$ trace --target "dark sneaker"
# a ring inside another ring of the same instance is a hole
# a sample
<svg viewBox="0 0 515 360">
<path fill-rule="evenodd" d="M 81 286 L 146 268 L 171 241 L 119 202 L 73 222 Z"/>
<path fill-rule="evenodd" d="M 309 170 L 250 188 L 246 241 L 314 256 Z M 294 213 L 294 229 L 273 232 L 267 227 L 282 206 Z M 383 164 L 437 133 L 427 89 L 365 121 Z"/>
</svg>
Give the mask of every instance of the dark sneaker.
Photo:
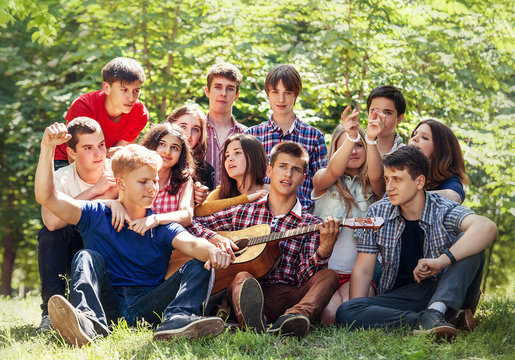
<svg viewBox="0 0 515 360">
<path fill-rule="evenodd" d="M 471 309 L 464 309 L 459 311 L 455 319 L 450 322 L 456 327 L 456 328 L 464 330 L 472 331 L 474 330 L 476 326 L 472 311 Z"/>
<path fill-rule="evenodd" d="M 43 315 L 40 324 L 36 330 L 36 333 L 45 333 L 50 331 L 54 329 L 53 328 L 49 315 Z"/>
<path fill-rule="evenodd" d="M 85 315 L 81 314 L 79 310 L 75 308 L 62 296 L 58 295 L 54 295 L 49 299 L 48 306 L 49 318 L 56 331 L 58 331 L 65 341 L 72 346 L 80 347 L 91 343 L 96 335 L 92 321 L 88 319 Z"/>
<path fill-rule="evenodd" d="M 308 317 L 303 315 L 295 314 L 283 314 L 278 319 L 267 332 L 273 334 L 285 336 L 294 336 L 300 338 L 306 336 L 309 330 L 310 325 L 310 321 Z"/>
<path fill-rule="evenodd" d="M 264 300 L 261 287 L 258 281 L 254 278 L 247 278 L 241 286 L 239 296 L 239 301 L 242 317 L 247 328 L 252 329 L 259 333 L 263 333 L 265 331 L 263 310 Z"/>
<path fill-rule="evenodd" d="M 444 339 L 451 340 L 455 338 L 457 334 L 455 327 L 451 324 L 445 321 L 444 314 L 439 311 L 432 309 L 427 309 L 421 313 L 420 320 L 420 330 L 415 330 L 414 333 L 430 334 L 435 336 L 438 339 Z"/>
<path fill-rule="evenodd" d="M 163 322 L 158 326 L 153 336 L 154 340 L 170 340 L 183 337 L 183 338 L 194 339 L 209 335 L 215 336 L 221 333 L 224 329 L 224 321 L 218 317 L 202 317 L 194 315 L 176 315 Z"/>
</svg>

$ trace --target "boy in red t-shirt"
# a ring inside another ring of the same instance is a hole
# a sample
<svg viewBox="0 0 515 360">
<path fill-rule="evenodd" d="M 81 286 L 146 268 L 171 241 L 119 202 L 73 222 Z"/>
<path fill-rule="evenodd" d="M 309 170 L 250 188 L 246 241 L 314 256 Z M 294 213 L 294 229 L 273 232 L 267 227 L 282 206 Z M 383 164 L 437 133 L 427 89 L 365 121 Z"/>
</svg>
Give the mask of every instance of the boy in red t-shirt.
<svg viewBox="0 0 515 360">
<path fill-rule="evenodd" d="M 121 146 L 134 142 L 148 121 L 149 115 L 147 108 L 138 100 L 141 86 L 146 80 L 143 68 L 135 59 L 119 57 L 112 60 L 105 65 L 101 72 L 103 80 L 103 89 L 83 94 L 74 100 L 65 117 L 67 124 L 76 117 L 85 116 L 92 118 L 100 124 L 104 134 L 109 157 Z M 66 143 L 56 148 L 53 167 L 57 168 L 68 165 L 68 159 L 66 151 Z"/>
</svg>

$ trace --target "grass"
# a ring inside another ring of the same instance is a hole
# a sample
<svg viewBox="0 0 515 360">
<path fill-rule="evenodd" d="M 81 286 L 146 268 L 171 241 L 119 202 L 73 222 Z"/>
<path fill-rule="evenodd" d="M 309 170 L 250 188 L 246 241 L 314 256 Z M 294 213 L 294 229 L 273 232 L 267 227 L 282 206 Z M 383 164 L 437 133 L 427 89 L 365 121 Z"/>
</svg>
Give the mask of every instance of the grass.
<svg viewBox="0 0 515 360">
<path fill-rule="evenodd" d="M 2 297 L 0 301 L 0 359 L 219 359 L 436 359 L 515 359 L 515 300 L 511 298 L 489 298 L 483 299 L 475 316 L 478 326 L 474 332 L 458 331 L 458 338 L 452 343 L 438 343 L 421 335 L 414 336 L 407 330 L 384 331 L 380 330 L 351 332 L 345 329 L 333 327 L 313 326 L 307 337 L 301 340 L 249 333 L 238 331 L 232 332 L 228 331 L 215 338 L 207 338 L 196 341 L 157 342 L 152 340 L 153 330 L 146 327 L 130 328 L 123 322 L 115 326 L 110 336 L 100 340 L 94 345 L 78 349 L 67 347 L 57 333 L 35 335 L 35 330 L 40 321 L 39 304 L 40 299 L 36 297 L 29 297 L 22 299 L 14 299 Z"/>
</svg>

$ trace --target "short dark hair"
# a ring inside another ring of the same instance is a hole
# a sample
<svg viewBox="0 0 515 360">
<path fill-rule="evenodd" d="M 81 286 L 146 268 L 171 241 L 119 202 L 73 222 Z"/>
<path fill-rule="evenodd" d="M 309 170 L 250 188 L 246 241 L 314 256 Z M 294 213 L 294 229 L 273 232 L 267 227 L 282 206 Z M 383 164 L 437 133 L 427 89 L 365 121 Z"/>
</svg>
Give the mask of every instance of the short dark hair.
<svg viewBox="0 0 515 360">
<path fill-rule="evenodd" d="M 381 97 L 388 98 L 394 102 L 397 113 L 398 116 L 404 114 L 406 109 L 406 101 L 401 91 L 395 87 L 390 85 L 382 85 L 378 86 L 371 91 L 367 99 L 367 113 L 370 109 L 370 106 L 373 99 Z"/>
<path fill-rule="evenodd" d="M 215 77 L 220 77 L 236 82 L 236 92 L 238 92 L 240 85 L 242 81 L 242 74 L 235 65 L 228 63 L 219 63 L 212 66 L 209 70 L 207 76 L 207 87 L 210 91 L 211 85 Z"/>
<path fill-rule="evenodd" d="M 270 164 L 273 168 L 278 156 L 282 153 L 290 155 L 299 158 L 303 161 L 304 165 L 304 170 L 306 170 L 309 162 L 309 155 L 305 148 L 302 146 L 300 144 L 288 141 L 286 141 L 278 144 L 273 147 L 270 154 Z"/>
<path fill-rule="evenodd" d="M 297 98 L 299 96 L 302 90 L 302 81 L 300 75 L 296 69 L 291 65 L 287 64 L 283 64 L 275 67 L 267 74 L 265 81 L 265 91 L 268 95 L 270 90 L 276 87 L 280 80 L 281 81 L 286 90 L 294 92 Z"/>
<path fill-rule="evenodd" d="M 84 134 L 92 134 L 99 130 L 103 134 L 100 124 L 96 121 L 88 117 L 83 116 L 77 117 L 68 123 L 67 128 L 68 132 L 71 136 L 71 138 L 67 143 L 67 147 L 71 148 L 72 150 L 76 151 L 76 146 L 79 141 L 79 135 Z"/>
<path fill-rule="evenodd" d="M 255 136 L 240 133 L 232 135 L 226 139 L 222 153 L 221 170 L 220 177 L 221 181 L 220 188 L 220 199 L 224 199 L 241 195 L 237 187 L 237 182 L 229 176 L 225 167 L 226 156 L 225 154 L 230 143 L 235 141 L 239 141 L 241 145 L 246 161 L 246 167 L 243 178 L 243 185 L 246 186 L 245 181 L 248 174 L 250 177 L 253 185 L 263 185 L 266 174 L 266 166 L 267 162 L 265 150 L 263 145 Z"/>
<path fill-rule="evenodd" d="M 390 154 L 383 156 L 383 163 L 386 168 L 393 168 L 399 170 L 407 169 L 408 172 L 413 180 L 420 175 L 424 175 L 427 182 L 429 171 L 429 162 L 420 149 L 410 146 L 403 146 Z"/>
<path fill-rule="evenodd" d="M 135 60 L 131 58 L 118 57 L 108 62 L 103 68 L 101 72 L 103 81 L 111 85 L 118 80 L 122 84 L 129 84 L 135 81 L 145 82 L 146 78 L 144 71 L 141 65 Z"/>
</svg>

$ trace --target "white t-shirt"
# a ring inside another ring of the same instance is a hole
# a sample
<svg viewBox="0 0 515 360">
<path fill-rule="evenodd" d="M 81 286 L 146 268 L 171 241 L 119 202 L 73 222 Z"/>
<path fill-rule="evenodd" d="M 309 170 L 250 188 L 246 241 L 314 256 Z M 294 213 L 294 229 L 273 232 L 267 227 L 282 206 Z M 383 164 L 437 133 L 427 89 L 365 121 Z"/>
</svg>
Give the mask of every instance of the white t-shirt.
<svg viewBox="0 0 515 360">
<path fill-rule="evenodd" d="M 70 196 L 75 197 L 81 193 L 89 189 L 96 184 L 89 184 L 83 181 L 80 177 L 76 169 L 76 162 L 66 166 L 59 169 L 55 172 L 55 186 L 57 190 Z M 104 165 L 104 171 L 111 171 L 111 159 L 106 159 Z"/>
</svg>

